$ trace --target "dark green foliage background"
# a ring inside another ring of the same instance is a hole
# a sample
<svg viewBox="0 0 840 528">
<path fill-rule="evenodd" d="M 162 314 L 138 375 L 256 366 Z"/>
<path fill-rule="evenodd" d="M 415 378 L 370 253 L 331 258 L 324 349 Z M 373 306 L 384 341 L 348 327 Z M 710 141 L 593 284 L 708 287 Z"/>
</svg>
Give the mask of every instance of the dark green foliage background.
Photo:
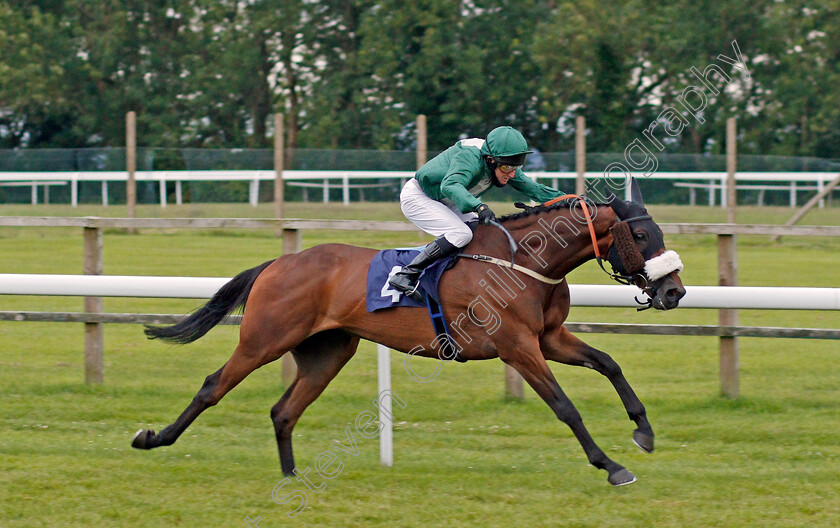
<svg viewBox="0 0 840 528">
<path fill-rule="evenodd" d="M 668 153 L 722 153 L 724 148 L 724 121 L 729 117 L 739 118 L 740 153 L 840 158 L 840 63 L 840 13 L 834 0 L 763 2 L 669 0 L 653 3 L 638 0 L 476 1 L 423 0 L 416 2 L 356 0 L 281 1 L 177 0 L 166 2 L 61 0 L 29 2 L 2 0 L 0 4 L 0 147 L 123 147 L 126 111 L 137 111 L 139 145 L 159 147 L 269 147 L 273 133 L 272 113 L 284 112 L 290 148 L 411 150 L 417 113 L 428 115 L 429 149 L 443 149 L 462 136 L 481 137 L 500 123 L 518 127 L 543 152 L 563 152 L 574 147 L 574 116 L 586 116 L 588 152 L 622 152 L 688 86 L 700 84 L 689 72 L 717 63 L 732 80 L 718 96 L 709 95 L 706 111 L 665 148 Z M 750 74 L 717 58 L 720 54 L 735 58 L 732 42 L 737 40 Z"/>
</svg>

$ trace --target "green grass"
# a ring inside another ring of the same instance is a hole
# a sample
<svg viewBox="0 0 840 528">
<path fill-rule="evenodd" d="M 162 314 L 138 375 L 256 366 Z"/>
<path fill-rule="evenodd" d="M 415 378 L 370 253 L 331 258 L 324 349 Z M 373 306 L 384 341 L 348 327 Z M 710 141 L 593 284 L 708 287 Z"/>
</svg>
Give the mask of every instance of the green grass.
<svg viewBox="0 0 840 528">
<path fill-rule="evenodd" d="M 432 384 L 418 384 L 405 373 L 402 354 L 392 353 L 393 387 L 407 407 L 396 410 L 395 465 L 390 469 L 379 466 L 378 441 L 357 437 L 358 457 L 335 450 L 344 469 L 320 494 L 307 490 L 308 508 L 293 520 L 285 515 L 296 503 L 274 504 L 271 491 L 281 479 L 269 409 L 283 393 L 279 362 L 255 372 L 215 407 L 204 413 L 173 446 L 142 453 L 128 447 L 134 431 L 144 426 L 159 429 L 173 421 L 193 397 L 205 377 L 226 362 L 237 341 L 237 328 L 221 326 L 193 345 L 177 347 L 145 340 L 138 325 L 106 325 L 105 384 L 91 387 L 83 383 L 83 329 L 77 324 L 0 322 L 0 526 L 246 526 L 244 518 L 262 516 L 259 526 L 395 526 L 748 527 L 840 526 L 840 431 L 837 395 L 840 364 L 837 342 L 814 340 L 740 339 L 741 399 L 720 398 L 716 338 L 584 335 L 586 341 L 612 354 L 646 406 L 657 437 L 657 451 L 648 456 L 630 442 L 633 427 L 608 381 L 590 370 L 551 366 L 601 448 L 640 477 L 631 487 L 611 488 L 604 473 L 588 466 L 578 442 L 529 388 L 524 402 L 505 401 L 500 361 L 446 364 Z M 105 234 L 105 274 L 229 276 L 279 254 L 281 243 L 269 232 L 143 231 L 136 237 L 113 231 Z M 294 432 L 297 467 L 314 469 L 315 460 L 335 440 L 345 440 L 345 427 L 371 406 L 377 384 L 375 346 L 364 342 L 355 358 L 304 415 Z M 739 280 L 744 285 L 837 286 L 840 240 L 790 237 L 775 245 L 759 236 L 739 238 Z M 81 234 L 78 229 L 0 228 L 0 268 L 1 272 L 80 273 L 82 265 Z M 716 244 L 713 236 L 669 236 L 668 241 L 687 265 L 682 278 L 687 285 L 716 283 Z M 570 320 L 716 324 L 716 311 L 690 310 L 658 313 L 619 309 L 573 308 Z M 401 219 L 396 204 L 367 204 L 348 207 L 290 204 L 288 217 Z M 840 316 L 831 312 L 741 311 L 741 324 L 839 328 Z M 426 239 L 410 233 L 305 232 L 304 247 L 336 240 L 375 247 L 423 243 Z M 141 216 L 271 216 L 270 206 L 204 205 L 198 207 L 140 208 Z M 180 313 L 196 307 L 196 300 L 107 299 L 105 311 Z M 2 206 L 0 214 L 124 216 L 119 207 Z M 82 310 L 79 298 L 1 297 L 2 310 Z M 660 222 L 719 222 L 725 216 L 718 208 L 651 207 Z M 738 216 L 743 223 L 782 223 L 791 212 L 785 208 L 745 208 Z M 572 274 L 572 282 L 606 283 L 598 267 L 590 264 Z M 840 224 L 838 209 L 823 209 L 806 218 L 806 223 Z M 433 371 L 431 360 L 411 361 L 418 373 Z M 293 482 L 279 496 L 304 485 Z"/>
</svg>

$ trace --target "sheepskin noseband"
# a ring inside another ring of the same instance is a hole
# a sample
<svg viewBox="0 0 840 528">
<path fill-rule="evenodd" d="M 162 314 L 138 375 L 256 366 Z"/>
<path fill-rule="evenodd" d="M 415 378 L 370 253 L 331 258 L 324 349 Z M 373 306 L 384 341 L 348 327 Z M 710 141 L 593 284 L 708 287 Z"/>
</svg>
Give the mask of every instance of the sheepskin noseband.
<svg viewBox="0 0 840 528">
<path fill-rule="evenodd" d="M 614 268 L 618 268 L 617 263 L 624 269 L 616 270 L 625 275 L 634 275 L 644 270 L 645 275 L 649 281 L 654 282 L 666 276 L 672 272 L 681 272 L 684 267 L 678 254 L 671 249 L 646 261 L 634 239 L 632 232 L 627 222 L 618 222 L 610 229 L 613 239 L 613 246 L 610 257 Z M 614 256 L 618 257 L 619 262 L 615 262 Z"/>
<path fill-rule="evenodd" d="M 675 271 L 679 273 L 684 267 L 678 254 L 672 250 L 667 250 L 664 253 L 645 262 L 644 267 L 645 273 L 650 281 L 656 281 Z"/>
<path fill-rule="evenodd" d="M 610 229 L 613 239 L 614 248 L 624 269 L 622 270 L 625 275 L 633 275 L 641 271 L 646 265 L 644 258 L 635 242 L 630 228 L 628 222 L 618 222 Z"/>
</svg>

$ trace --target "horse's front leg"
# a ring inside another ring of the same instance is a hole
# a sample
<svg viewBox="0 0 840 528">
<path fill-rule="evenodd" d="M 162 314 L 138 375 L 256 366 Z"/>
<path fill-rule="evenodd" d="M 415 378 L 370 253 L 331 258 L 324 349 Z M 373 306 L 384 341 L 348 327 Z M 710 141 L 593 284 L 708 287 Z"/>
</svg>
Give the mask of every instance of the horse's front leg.
<svg viewBox="0 0 840 528">
<path fill-rule="evenodd" d="M 565 327 L 560 327 L 559 331 L 547 332 L 540 339 L 540 346 L 544 357 L 549 360 L 571 365 L 588 367 L 597 371 L 608 378 L 620 397 L 630 419 L 636 423 L 637 427 L 633 434 L 633 441 L 642 450 L 649 453 L 654 451 L 654 434 L 647 417 L 645 408 L 625 378 L 619 365 L 607 354 L 588 345 L 569 332 Z"/>
<path fill-rule="evenodd" d="M 636 478 L 630 471 L 612 460 L 598 447 L 585 427 L 579 413 L 557 382 L 544 358 L 536 348 L 536 342 L 534 349 L 526 351 L 520 349 L 508 354 L 500 354 L 501 359 L 518 371 L 529 385 L 542 397 L 555 413 L 558 418 L 569 426 L 583 448 L 590 463 L 597 468 L 606 470 L 609 474 L 608 480 L 612 485 L 617 486 L 635 482 Z"/>
</svg>

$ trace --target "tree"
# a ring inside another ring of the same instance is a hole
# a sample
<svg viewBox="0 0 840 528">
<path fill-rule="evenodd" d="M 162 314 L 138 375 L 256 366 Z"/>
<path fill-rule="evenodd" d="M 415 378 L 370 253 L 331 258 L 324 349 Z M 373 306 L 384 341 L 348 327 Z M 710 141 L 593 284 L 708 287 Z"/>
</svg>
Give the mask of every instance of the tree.
<svg viewBox="0 0 840 528">
<path fill-rule="evenodd" d="M 0 4 L 0 145 L 8 147 L 35 146 L 39 145 L 70 146 L 88 140 L 77 120 L 77 108 L 73 93 L 67 91 L 63 81 L 67 74 L 78 67 L 78 61 L 74 60 L 71 39 L 55 15 L 43 12 L 36 4 L 26 7 L 4 2 Z"/>
<path fill-rule="evenodd" d="M 840 18 L 834 1 L 806 1 L 775 3 L 768 8 L 763 23 L 763 53 L 754 62 L 754 74 L 763 87 L 759 119 L 756 126 L 746 133 L 746 139 L 755 152 L 787 155 L 833 157 L 840 156 L 840 96 L 837 89 L 840 79 Z"/>
</svg>

